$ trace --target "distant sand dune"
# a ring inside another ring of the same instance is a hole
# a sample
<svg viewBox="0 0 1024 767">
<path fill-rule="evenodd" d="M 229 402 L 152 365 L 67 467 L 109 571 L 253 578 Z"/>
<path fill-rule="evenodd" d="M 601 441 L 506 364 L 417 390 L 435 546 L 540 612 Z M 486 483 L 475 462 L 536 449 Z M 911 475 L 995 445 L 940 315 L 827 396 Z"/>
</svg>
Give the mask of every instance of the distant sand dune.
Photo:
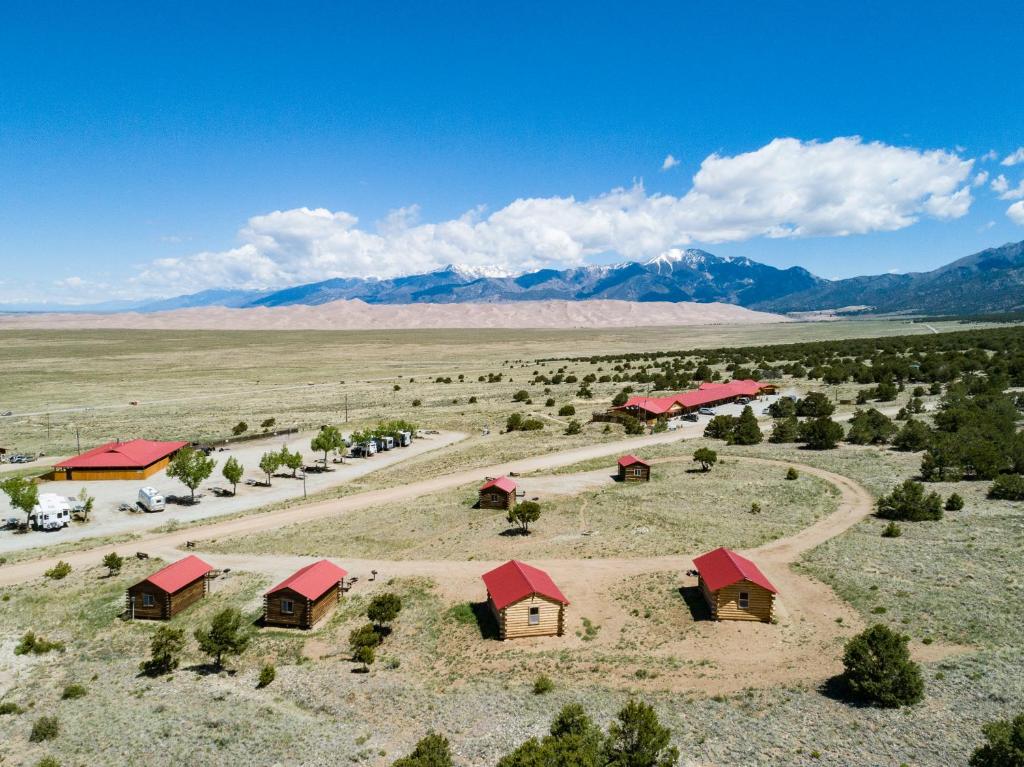
<svg viewBox="0 0 1024 767">
<path fill-rule="evenodd" d="M 344 330 L 478 328 L 616 328 L 620 327 L 774 323 L 789 321 L 785 317 L 721 303 L 632 302 L 611 300 L 567 301 L 533 301 L 501 303 L 372 305 L 359 300 L 341 300 L 322 305 L 235 309 L 212 307 L 153 313 L 89 314 L 53 313 L 0 315 L 0 329 L 30 328 L 47 329 L 92 329 L 96 328 L 143 329 L 305 330 L 310 329 Z"/>
</svg>

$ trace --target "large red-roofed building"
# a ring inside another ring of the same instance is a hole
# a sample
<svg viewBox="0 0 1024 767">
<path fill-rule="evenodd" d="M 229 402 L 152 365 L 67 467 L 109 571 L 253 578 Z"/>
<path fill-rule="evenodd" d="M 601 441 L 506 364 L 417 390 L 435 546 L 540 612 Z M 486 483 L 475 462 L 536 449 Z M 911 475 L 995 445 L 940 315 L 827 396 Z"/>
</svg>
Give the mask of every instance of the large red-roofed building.
<svg viewBox="0 0 1024 767">
<path fill-rule="evenodd" d="M 53 473 L 53 479 L 82 481 L 91 480 L 125 480 L 144 479 L 166 467 L 175 454 L 189 443 L 182 441 L 157 441 L 136 439 L 123 442 L 117 441 L 104 444 L 56 464 Z"/>
<path fill-rule="evenodd" d="M 482 575 L 487 591 L 488 603 L 498 623 L 499 639 L 552 635 L 562 635 L 564 631 L 564 611 L 569 602 L 546 572 L 517 560 L 512 560 Z"/>
<path fill-rule="evenodd" d="M 723 382 L 706 382 L 701 384 L 698 389 L 657 397 L 639 395 L 630 397 L 623 405 L 613 408 L 613 411 L 625 412 L 645 422 L 655 421 L 660 418 L 669 418 L 695 411 L 703 407 L 713 407 L 734 402 L 742 398 L 753 398 L 761 395 L 774 393 L 775 389 L 774 385 L 748 379 Z"/>
<path fill-rule="evenodd" d="M 772 621 L 774 602 L 777 590 L 755 563 L 731 550 L 723 547 L 696 558 L 694 564 L 698 574 L 698 586 L 709 606 L 714 620 L 752 620 L 766 622 Z"/>
<path fill-rule="evenodd" d="M 266 592 L 264 596 L 264 625 L 309 629 L 323 619 L 340 600 L 342 583 L 348 572 L 328 560 L 323 559 L 301 568 L 286 579 Z"/>
<path fill-rule="evenodd" d="M 193 554 L 169 565 L 129 588 L 126 595 L 128 612 L 131 618 L 141 618 L 159 620 L 168 620 L 203 597 L 208 593 L 209 575 L 213 568 Z"/>
</svg>

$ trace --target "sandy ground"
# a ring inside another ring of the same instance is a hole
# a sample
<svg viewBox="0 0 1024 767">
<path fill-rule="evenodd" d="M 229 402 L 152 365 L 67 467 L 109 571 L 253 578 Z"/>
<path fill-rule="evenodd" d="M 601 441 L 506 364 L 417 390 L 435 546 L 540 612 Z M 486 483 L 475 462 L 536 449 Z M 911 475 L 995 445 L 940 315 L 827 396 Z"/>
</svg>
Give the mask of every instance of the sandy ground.
<svg viewBox="0 0 1024 767">
<path fill-rule="evenodd" d="M 164 494 L 189 495 L 186 487 L 161 471 L 144 480 L 129 480 L 74 482 L 46 482 L 39 486 L 39 492 L 75 496 L 83 486 L 96 500 L 94 510 L 88 523 L 72 522 L 71 526 L 59 531 L 34 531 L 24 535 L 6 531 L 0 532 L 0 554 L 87 538 L 148 531 L 172 521 L 188 522 L 247 511 L 281 501 L 303 497 L 303 481 L 290 476 L 288 469 L 273 479 L 270 487 L 262 485 L 266 478 L 258 469 L 259 457 L 265 452 L 287 445 L 290 450 L 300 450 L 309 464 L 317 457 L 308 447 L 314 431 L 245 442 L 212 454 L 218 464 L 212 476 L 196 490 L 202 497 L 198 504 L 190 506 L 168 503 L 165 511 L 157 513 L 125 512 L 117 510 L 120 503 L 136 504 L 139 487 L 152 486 Z M 331 464 L 331 471 L 306 475 L 306 490 L 308 494 L 337 486 L 419 455 L 449 446 L 465 438 L 465 433 L 443 432 L 415 439 L 411 446 L 381 453 L 366 459 L 347 459 L 344 464 Z M 217 496 L 211 488 L 231 489 L 220 473 L 220 468 L 229 456 L 234 456 L 246 469 L 244 477 L 259 481 L 257 486 L 239 483 L 236 496 Z M 11 509 L 7 496 L 0 493 L 0 519 L 11 516 L 21 518 L 22 514 Z"/>
<path fill-rule="evenodd" d="M 758 312 L 724 303 L 656 302 L 642 303 L 609 300 L 571 301 L 532 301 L 501 303 L 370 305 L 358 300 L 341 300 L 322 305 L 240 309 L 213 307 L 153 313 L 94 314 L 54 313 L 0 315 L 0 328 L 85 329 L 101 328 L 250 330 L 255 329 L 296 330 L 302 329 L 323 330 L 478 328 L 590 328 L 766 323 L 789 322 L 781 315 Z"/>
</svg>

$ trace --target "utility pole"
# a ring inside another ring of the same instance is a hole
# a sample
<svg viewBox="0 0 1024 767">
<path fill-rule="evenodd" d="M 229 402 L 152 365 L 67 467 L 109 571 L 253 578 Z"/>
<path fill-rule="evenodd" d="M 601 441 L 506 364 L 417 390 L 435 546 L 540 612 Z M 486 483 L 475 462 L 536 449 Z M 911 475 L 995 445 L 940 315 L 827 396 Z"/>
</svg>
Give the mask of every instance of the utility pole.
<svg viewBox="0 0 1024 767">
<path fill-rule="evenodd" d="M 347 424 L 349 420 L 348 396 L 346 392 L 345 397 L 345 423 Z"/>
<path fill-rule="evenodd" d="M 77 451 L 80 455 L 81 453 L 80 430 L 78 423 L 75 427 L 76 433 Z"/>
<path fill-rule="evenodd" d="M 51 428 L 50 413 L 46 413 L 47 435 L 47 445 L 49 446 L 51 435 Z"/>
</svg>

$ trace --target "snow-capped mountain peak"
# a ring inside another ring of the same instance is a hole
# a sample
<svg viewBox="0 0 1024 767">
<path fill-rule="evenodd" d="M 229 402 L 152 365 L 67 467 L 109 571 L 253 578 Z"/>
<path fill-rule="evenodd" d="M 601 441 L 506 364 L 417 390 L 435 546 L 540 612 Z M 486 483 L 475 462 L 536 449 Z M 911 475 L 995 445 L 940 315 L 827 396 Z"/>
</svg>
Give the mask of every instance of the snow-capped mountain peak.
<svg viewBox="0 0 1024 767">
<path fill-rule="evenodd" d="M 475 266 L 452 263 L 436 270 L 435 273 L 451 273 L 468 280 L 473 280 L 483 278 L 501 278 L 513 276 L 513 274 L 507 270 L 496 266 Z"/>
<path fill-rule="evenodd" d="M 718 260 L 715 256 L 699 249 L 686 249 L 672 248 L 644 262 L 646 266 L 654 266 L 660 271 L 662 267 L 666 267 L 670 272 L 678 264 L 692 268 L 704 267 L 711 260 Z"/>
</svg>

